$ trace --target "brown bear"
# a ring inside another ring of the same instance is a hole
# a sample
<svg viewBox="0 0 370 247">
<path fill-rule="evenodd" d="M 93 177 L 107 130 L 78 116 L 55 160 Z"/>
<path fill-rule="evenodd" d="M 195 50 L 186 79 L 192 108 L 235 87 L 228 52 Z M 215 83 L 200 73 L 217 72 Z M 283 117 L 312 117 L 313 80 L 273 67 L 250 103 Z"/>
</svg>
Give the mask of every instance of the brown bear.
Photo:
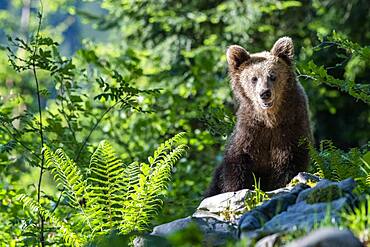
<svg viewBox="0 0 370 247">
<path fill-rule="evenodd" d="M 205 196 L 207 197 L 226 192 L 235 191 L 246 188 L 252 189 L 254 184 L 254 175 L 260 182 L 261 189 L 265 191 L 272 190 L 286 185 L 298 172 L 306 170 L 309 160 L 307 146 L 302 144 L 302 140 L 312 141 L 312 135 L 309 121 L 308 108 L 308 100 L 303 88 L 296 78 L 293 59 L 294 49 L 292 40 L 288 37 L 282 37 L 275 43 L 270 52 L 265 51 L 260 53 L 250 54 L 241 46 L 233 45 L 228 48 L 226 53 L 233 94 L 237 104 L 237 120 L 236 125 L 226 147 L 223 163 L 215 170 L 213 180 Z"/>
</svg>

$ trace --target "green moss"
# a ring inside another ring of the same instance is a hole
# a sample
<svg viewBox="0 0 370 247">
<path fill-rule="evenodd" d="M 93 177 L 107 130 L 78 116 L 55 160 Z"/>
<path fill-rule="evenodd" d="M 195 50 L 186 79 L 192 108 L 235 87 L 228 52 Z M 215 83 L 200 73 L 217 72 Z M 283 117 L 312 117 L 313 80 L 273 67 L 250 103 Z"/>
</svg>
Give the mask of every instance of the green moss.
<svg viewBox="0 0 370 247">
<path fill-rule="evenodd" d="M 312 188 L 316 186 L 317 182 L 313 180 L 311 180 L 309 179 L 306 184 Z"/>
<path fill-rule="evenodd" d="M 298 179 L 294 178 L 294 180 L 293 178 L 287 186 L 288 187 L 293 187 L 300 183 L 300 181 Z M 317 182 L 313 180 L 309 179 L 308 180 L 305 184 L 311 187 L 311 188 L 316 186 Z"/>
<path fill-rule="evenodd" d="M 343 196 L 343 192 L 338 186 L 334 185 L 330 185 L 328 186 L 323 188 L 319 188 L 312 191 L 308 196 L 306 200 L 307 203 L 311 204 L 325 202 L 329 202 L 337 199 Z"/>
<path fill-rule="evenodd" d="M 294 187 L 298 184 L 300 183 L 298 179 L 295 178 L 291 180 L 287 186 L 288 187 Z"/>
</svg>

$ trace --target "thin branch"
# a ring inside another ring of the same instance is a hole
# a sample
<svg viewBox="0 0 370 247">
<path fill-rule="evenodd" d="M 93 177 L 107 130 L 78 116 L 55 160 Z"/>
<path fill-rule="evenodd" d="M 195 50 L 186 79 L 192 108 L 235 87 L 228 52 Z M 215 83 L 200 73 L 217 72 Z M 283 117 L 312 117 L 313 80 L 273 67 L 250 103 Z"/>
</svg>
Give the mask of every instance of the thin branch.
<svg viewBox="0 0 370 247">
<path fill-rule="evenodd" d="M 43 8 L 42 1 L 40 0 L 41 10 L 38 14 L 39 21 L 35 38 L 36 38 L 35 44 L 34 46 L 32 66 L 32 70 L 34 77 L 36 86 L 37 94 L 38 108 L 40 121 L 39 122 L 39 130 L 41 142 L 41 150 L 44 146 L 44 137 L 43 130 L 42 117 L 41 100 L 39 83 L 37 75 L 36 66 L 36 62 L 34 58 L 36 54 L 38 46 L 39 39 L 39 35 L 41 27 Z M 40 203 L 41 197 L 41 188 L 42 180 L 44 169 L 44 153 L 45 152 L 41 151 L 41 163 L 38 183 L 37 192 L 37 202 Z M 39 212 L 40 224 L 40 242 L 42 247 L 46 246 L 45 245 L 44 230 L 44 217 Z"/>
<path fill-rule="evenodd" d="M 327 67 L 326 70 L 329 70 L 344 66 L 346 62 L 347 63 L 348 62 L 351 57 L 352 56 L 349 56 L 340 63 L 335 65 L 336 66 Z"/>
<path fill-rule="evenodd" d="M 113 137 L 111 138 L 113 138 L 118 142 L 116 143 L 120 145 L 119 146 L 123 147 L 128 155 L 130 159 L 131 160 L 135 159 L 134 158 L 131 153 L 128 147 L 127 143 L 123 142 L 119 137 L 119 134 L 117 133 L 115 128 L 113 128 L 112 132 L 114 133 L 110 135 Z M 112 125 L 113 127 L 113 123 L 110 118 L 111 127 Z"/>
<path fill-rule="evenodd" d="M 74 159 L 75 162 L 77 163 L 78 160 L 90 137 L 100 123 L 102 121 L 106 114 L 110 112 L 114 107 L 120 103 L 121 103 L 121 100 L 119 100 L 113 105 L 108 108 L 102 115 L 94 125 L 91 129 L 89 133 L 84 140 L 83 143 L 80 148 L 75 158 Z"/>
<path fill-rule="evenodd" d="M 60 203 L 63 193 L 65 189 L 64 187 L 62 191 L 61 191 L 57 201 L 55 205 L 51 211 L 51 213 L 54 213 L 55 209 L 56 210 Z"/>
<path fill-rule="evenodd" d="M 13 139 L 25 149 L 33 155 L 38 159 L 41 160 L 41 159 L 34 151 L 29 148 L 23 143 L 17 139 L 17 138 L 8 128 L 5 124 L 3 124 L 3 128 L 4 126 L 9 135 L 11 135 Z"/>
<path fill-rule="evenodd" d="M 318 79 L 312 76 L 311 76 L 304 74 L 300 74 L 296 77 L 298 78 L 302 77 L 308 79 L 314 80 L 318 80 Z"/>
<path fill-rule="evenodd" d="M 63 94 L 65 94 L 64 85 L 63 80 L 61 80 L 61 93 L 62 97 L 61 102 L 61 109 L 60 111 L 64 117 L 67 123 L 68 127 L 71 132 L 74 139 L 75 143 L 77 143 L 77 140 L 75 132 L 71 125 L 66 112 L 64 106 L 64 102 L 66 101 L 64 97 L 63 98 Z M 67 101 L 66 103 L 68 103 Z"/>
</svg>

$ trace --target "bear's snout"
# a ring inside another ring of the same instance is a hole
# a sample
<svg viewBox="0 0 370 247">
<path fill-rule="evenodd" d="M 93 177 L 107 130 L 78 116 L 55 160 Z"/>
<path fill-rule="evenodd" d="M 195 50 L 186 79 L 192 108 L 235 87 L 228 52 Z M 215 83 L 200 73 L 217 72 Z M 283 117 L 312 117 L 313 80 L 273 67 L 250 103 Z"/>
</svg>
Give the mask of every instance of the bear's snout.
<svg viewBox="0 0 370 247">
<path fill-rule="evenodd" d="M 263 100 L 268 100 L 270 99 L 272 94 L 270 89 L 265 89 L 267 90 L 263 90 L 260 94 L 260 98 Z"/>
</svg>

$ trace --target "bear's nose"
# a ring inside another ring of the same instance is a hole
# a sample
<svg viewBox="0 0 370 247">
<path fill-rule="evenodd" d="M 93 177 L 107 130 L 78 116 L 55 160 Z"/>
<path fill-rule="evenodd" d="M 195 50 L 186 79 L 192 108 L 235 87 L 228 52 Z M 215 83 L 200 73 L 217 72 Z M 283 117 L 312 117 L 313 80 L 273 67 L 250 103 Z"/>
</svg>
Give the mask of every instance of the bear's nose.
<svg viewBox="0 0 370 247">
<path fill-rule="evenodd" d="M 263 91 L 260 93 L 260 98 L 264 100 L 266 100 L 270 98 L 271 96 L 271 90 L 268 89 Z"/>
</svg>

